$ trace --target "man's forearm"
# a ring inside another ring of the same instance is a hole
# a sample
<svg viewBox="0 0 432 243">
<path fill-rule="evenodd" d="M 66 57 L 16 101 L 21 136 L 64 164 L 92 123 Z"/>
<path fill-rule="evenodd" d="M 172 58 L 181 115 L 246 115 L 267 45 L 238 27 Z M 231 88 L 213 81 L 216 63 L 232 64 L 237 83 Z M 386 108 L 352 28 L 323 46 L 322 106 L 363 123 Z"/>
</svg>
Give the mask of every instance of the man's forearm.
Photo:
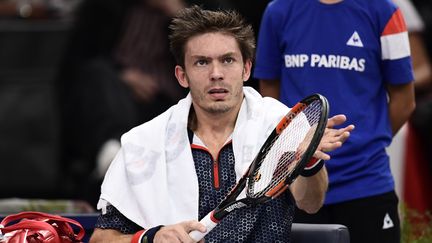
<svg viewBox="0 0 432 243">
<path fill-rule="evenodd" d="M 102 229 L 96 228 L 93 233 L 90 239 L 89 243 L 130 243 L 133 235 L 129 234 L 124 234 L 116 230 L 108 229 Z"/>
<path fill-rule="evenodd" d="M 389 113 L 392 129 L 393 134 L 394 136 L 407 120 L 408 120 L 415 108 L 415 103 L 414 86 L 412 82 L 408 84 L 398 85 L 394 85 L 388 86 L 389 102 Z"/>
<path fill-rule="evenodd" d="M 307 177 L 299 176 L 294 183 L 290 187 L 292 193 L 296 201 L 297 207 L 309 213 L 316 213 L 322 206 L 324 202 L 325 196 L 328 186 L 328 178 L 327 171 L 324 165 L 321 170 L 313 176 Z"/>
</svg>

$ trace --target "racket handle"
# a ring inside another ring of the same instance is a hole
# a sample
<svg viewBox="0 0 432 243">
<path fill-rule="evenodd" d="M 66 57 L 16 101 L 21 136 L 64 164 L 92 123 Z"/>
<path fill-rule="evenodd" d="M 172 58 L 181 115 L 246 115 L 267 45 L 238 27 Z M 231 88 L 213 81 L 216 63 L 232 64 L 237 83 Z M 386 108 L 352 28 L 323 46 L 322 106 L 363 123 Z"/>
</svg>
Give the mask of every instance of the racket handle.
<svg viewBox="0 0 432 243">
<path fill-rule="evenodd" d="M 206 235 L 218 224 L 214 218 L 212 220 L 212 217 L 213 211 L 208 214 L 202 219 L 200 221 L 206 228 L 207 229 L 205 233 L 195 230 L 190 232 L 189 235 L 195 242 L 197 242 L 204 238 L 205 236 Z"/>
</svg>

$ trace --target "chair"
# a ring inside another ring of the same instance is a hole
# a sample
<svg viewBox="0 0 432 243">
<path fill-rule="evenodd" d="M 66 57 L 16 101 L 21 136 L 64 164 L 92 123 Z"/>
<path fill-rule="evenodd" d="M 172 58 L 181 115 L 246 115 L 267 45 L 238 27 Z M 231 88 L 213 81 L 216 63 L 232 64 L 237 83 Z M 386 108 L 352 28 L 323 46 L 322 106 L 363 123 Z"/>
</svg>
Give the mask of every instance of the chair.
<svg viewBox="0 0 432 243">
<path fill-rule="evenodd" d="M 323 243 L 350 243 L 348 227 L 338 224 L 313 224 L 293 223 L 292 227 L 291 236 L 291 243 L 312 243 L 316 242 Z"/>
</svg>

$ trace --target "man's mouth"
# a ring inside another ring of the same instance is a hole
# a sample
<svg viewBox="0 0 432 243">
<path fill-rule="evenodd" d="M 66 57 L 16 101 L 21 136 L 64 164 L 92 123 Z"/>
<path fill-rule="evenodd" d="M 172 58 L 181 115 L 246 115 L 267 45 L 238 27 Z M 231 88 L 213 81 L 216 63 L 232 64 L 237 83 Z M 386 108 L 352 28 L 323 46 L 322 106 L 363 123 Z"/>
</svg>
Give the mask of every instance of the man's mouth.
<svg viewBox="0 0 432 243">
<path fill-rule="evenodd" d="M 218 100 L 224 100 L 225 98 L 228 94 L 229 93 L 227 89 L 221 88 L 213 88 L 208 91 L 208 94 L 213 98 L 211 99 Z"/>
<path fill-rule="evenodd" d="M 221 88 L 216 88 L 209 90 L 208 93 L 211 94 L 219 94 L 228 93 L 228 90 Z"/>
</svg>

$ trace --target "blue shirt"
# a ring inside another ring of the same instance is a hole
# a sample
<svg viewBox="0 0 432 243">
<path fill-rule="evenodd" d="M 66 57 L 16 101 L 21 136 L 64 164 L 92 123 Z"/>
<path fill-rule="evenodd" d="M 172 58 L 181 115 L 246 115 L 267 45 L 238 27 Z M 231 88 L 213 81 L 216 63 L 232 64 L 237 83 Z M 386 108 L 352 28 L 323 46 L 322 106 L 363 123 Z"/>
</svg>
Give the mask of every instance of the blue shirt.
<svg viewBox="0 0 432 243">
<path fill-rule="evenodd" d="M 330 106 L 330 115 L 345 114 L 349 122 L 356 126 L 350 137 L 342 147 L 331 153 L 332 159 L 326 163 L 330 184 L 325 203 L 330 204 L 384 193 L 394 189 L 394 184 L 389 165 L 389 159 L 385 149 L 390 143 L 392 138 L 386 92 L 386 84 L 405 84 L 412 81 L 413 77 L 406 30 L 403 25 L 398 26 L 401 16 L 396 6 L 389 0 L 347 0 L 331 5 L 321 3 L 317 0 L 275 0 L 268 5 L 264 14 L 259 34 L 256 65 L 253 75 L 259 79 L 281 79 L 280 100 L 290 107 L 303 98 L 314 93 L 320 93 L 328 98 Z M 396 42 L 401 43 L 405 49 L 395 48 Z"/>
</svg>

